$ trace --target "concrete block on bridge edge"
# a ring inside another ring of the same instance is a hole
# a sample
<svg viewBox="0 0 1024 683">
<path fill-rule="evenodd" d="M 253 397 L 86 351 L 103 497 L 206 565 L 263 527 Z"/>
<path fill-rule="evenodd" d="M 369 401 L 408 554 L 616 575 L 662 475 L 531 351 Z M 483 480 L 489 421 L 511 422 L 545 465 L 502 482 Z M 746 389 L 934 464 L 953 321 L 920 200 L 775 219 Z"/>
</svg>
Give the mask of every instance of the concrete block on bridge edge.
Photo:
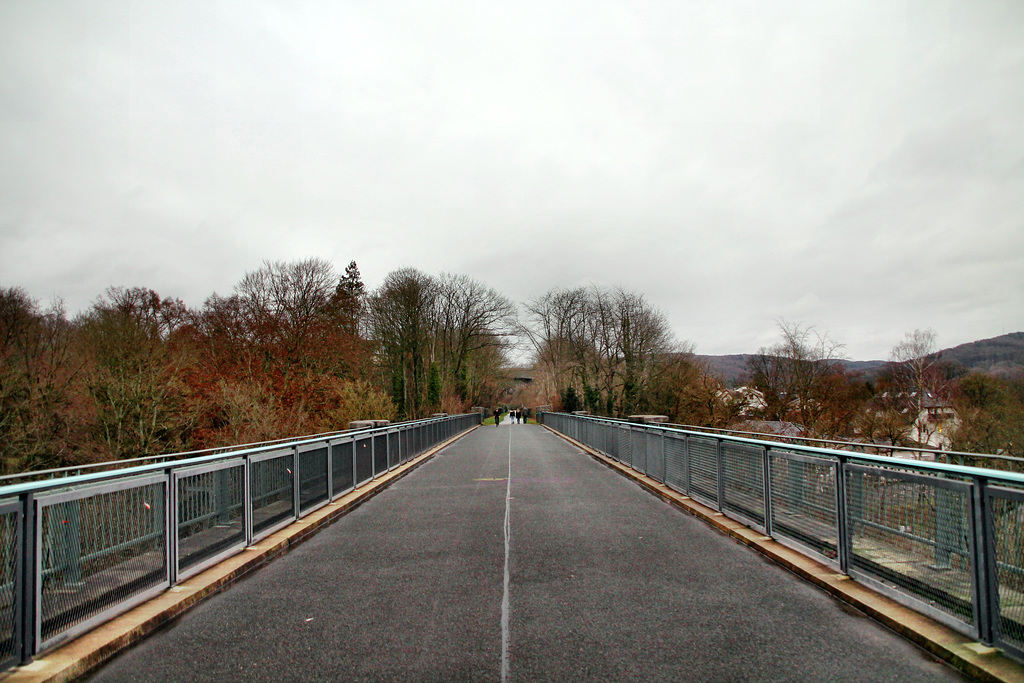
<svg viewBox="0 0 1024 683">
<path fill-rule="evenodd" d="M 669 417 L 664 415 L 653 415 L 639 414 L 637 415 L 631 415 L 627 418 L 629 422 L 645 424 L 652 424 L 665 423 L 669 422 Z"/>
</svg>

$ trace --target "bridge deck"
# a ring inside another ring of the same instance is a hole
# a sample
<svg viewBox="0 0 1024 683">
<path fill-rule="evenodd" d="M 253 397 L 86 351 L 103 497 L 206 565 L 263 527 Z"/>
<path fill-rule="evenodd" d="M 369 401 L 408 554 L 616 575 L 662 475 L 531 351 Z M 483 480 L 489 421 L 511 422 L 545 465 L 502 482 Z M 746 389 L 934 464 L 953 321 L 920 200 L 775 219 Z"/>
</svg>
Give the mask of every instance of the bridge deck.
<svg viewBox="0 0 1024 683">
<path fill-rule="evenodd" d="M 653 497 L 540 427 L 507 424 L 481 427 L 287 555 L 205 603 L 101 669 L 91 681 L 347 680 L 492 681 L 509 680 L 789 680 L 962 680 L 958 674 L 870 620 L 844 609 L 839 603 L 751 551 Z M 506 582 L 506 506 L 510 523 L 508 577 Z M 503 623 L 503 599 L 507 596 L 508 620 Z"/>
</svg>

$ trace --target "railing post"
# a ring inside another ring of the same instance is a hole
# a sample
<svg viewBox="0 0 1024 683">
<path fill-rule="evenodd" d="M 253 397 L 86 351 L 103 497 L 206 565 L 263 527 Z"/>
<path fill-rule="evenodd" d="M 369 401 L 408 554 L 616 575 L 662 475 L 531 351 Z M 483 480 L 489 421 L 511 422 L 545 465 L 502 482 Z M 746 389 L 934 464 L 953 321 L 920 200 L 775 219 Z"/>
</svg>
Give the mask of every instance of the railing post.
<svg viewBox="0 0 1024 683">
<path fill-rule="evenodd" d="M 767 445 L 762 448 L 763 485 L 765 506 L 764 523 L 765 535 L 772 537 L 773 533 L 772 525 L 773 513 L 772 488 L 772 479 L 770 449 Z"/>
<path fill-rule="evenodd" d="M 684 465 L 684 480 L 683 484 L 684 491 L 687 496 L 691 496 L 691 461 L 689 445 L 689 434 L 683 434 L 683 441 Z"/>
<path fill-rule="evenodd" d="M 661 483 L 668 485 L 667 484 L 667 460 L 666 441 L 667 437 L 664 429 L 660 429 L 661 471 Z"/>
<path fill-rule="evenodd" d="M 244 459 L 243 472 L 244 479 L 243 486 L 243 523 L 245 535 L 245 541 L 247 546 L 252 545 L 253 541 L 253 503 L 252 499 L 253 495 L 251 477 L 251 457 L 247 454 Z"/>
<path fill-rule="evenodd" d="M 36 597 L 38 581 L 36 555 L 36 507 L 34 495 L 30 492 L 21 495 L 22 515 L 22 523 L 20 531 L 22 538 L 18 572 L 20 586 L 16 599 L 20 601 L 19 607 L 20 619 L 18 624 L 20 653 L 20 665 L 30 664 L 35 653 L 36 641 Z"/>
<path fill-rule="evenodd" d="M 850 560 L 853 528 L 850 519 L 850 507 L 846 487 L 846 478 L 843 457 L 839 456 L 834 466 L 835 486 L 837 546 L 837 557 L 841 573 L 848 575 Z M 859 507 L 861 503 L 859 496 L 855 496 L 855 505 Z M 856 488 L 860 489 L 859 482 Z"/>
<path fill-rule="evenodd" d="M 995 636 L 1000 632 L 996 624 L 1000 614 L 995 544 L 995 533 L 987 488 L 989 483 L 982 477 L 976 475 L 973 479 L 972 494 L 972 515 L 973 547 L 972 568 L 974 575 L 974 593 L 975 617 L 979 640 L 988 645 L 993 644 Z"/>
<path fill-rule="evenodd" d="M 165 525 L 164 535 L 165 543 L 165 554 L 167 565 L 167 577 L 169 585 L 176 585 L 178 578 L 178 527 L 177 523 L 178 513 L 178 493 L 174 475 L 174 469 L 169 467 L 165 471 L 165 493 L 163 501 L 164 507 L 163 521 Z M 155 515 L 154 519 L 160 518 Z"/>
<path fill-rule="evenodd" d="M 293 507 L 295 519 L 300 517 L 301 482 L 300 459 L 299 450 L 297 446 L 292 446 L 292 458 L 293 464 L 292 471 L 293 485 L 292 489 L 293 497 Z"/>
<path fill-rule="evenodd" d="M 329 438 L 325 443 L 327 449 L 327 453 L 326 457 L 327 461 L 326 473 L 327 483 L 327 502 L 330 503 L 334 498 L 334 487 L 333 483 L 334 473 L 334 465 L 333 448 L 331 440 Z"/>
<path fill-rule="evenodd" d="M 723 511 L 724 495 L 724 478 L 725 470 L 724 461 L 723 442 L 721 438 L 716 437 L 717 487 L 717 501 L 718 511 Z"/>
</svg>

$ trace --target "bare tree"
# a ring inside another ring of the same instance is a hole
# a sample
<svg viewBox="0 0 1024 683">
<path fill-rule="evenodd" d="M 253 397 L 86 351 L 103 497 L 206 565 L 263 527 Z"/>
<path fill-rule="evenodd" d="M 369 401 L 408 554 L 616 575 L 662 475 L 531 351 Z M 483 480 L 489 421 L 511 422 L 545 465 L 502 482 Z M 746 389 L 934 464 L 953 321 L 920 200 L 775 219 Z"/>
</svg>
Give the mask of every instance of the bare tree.
<svg viewBox="0 0 1024 683">
<path fill-rule="evenodd" d="M 319 355 L 312 352 L 317 342 L 321 342 L 323 333 L 338 324 L 336 318 L 335 295 L 339 279 L 332 265 L 323 259 L 308 259 L 295 262 L 265 262 L 261 268 L 246 274 L 235 288 L 239 309 L 250 337 L 272 355 L 279 355 L 285 367 L 297 367 Z"/>
<path fill-rule="evenodd" d="M 70 412 L 73 401 L 73 386 L 81 366 L 72 353 L 72 330 L 59 301 L 45 311 L 20 288 L 0 289 L 0 463 L 3 474 L 39 467 L 67 465 L 75 445 L 71 436 L 74 420 Z"/>
<path fill-rule="evenodd" d="M 583 288 L 567 289 L 553 289 L 526 305 L 528 322 L 523 331 L 534 347 L 537 362 L 550 384 L 545 390 L 548 397 L 556 395 L 564 388 L 580 380 L 588 345 L 586 333 L 587 293 Z"/>
<path fill-rule="evenodd" d="M 834 422 L 823 419 L 829 411 L 839 407 L 845 391 L 844 371 L 841 363 L 844 345 L 832 340 L 827 333 L 819 334 L 812 327 L 780 320 L 778 324 L 782 338 L 780 342 L 769 348 L 763 348 L 748 361 L 751 383 L 765 395 L 769 420 L 795 419 L 811 434 L 820 434 L 827 424 L 832 423 L 825 431 L 831 432 L 836 429 Z"/>
<path fill-rule="evenodd" d="M 504 356 L 519 328 L 515 306 L 497 291 L 465 275 L 445 274 L 434 278 L 410 267 L 391 272 L 379 288 L 368 297 L 366 308 L 367 329 L 377 346 L 378 365 L 402 414 L 413 416 L 442 403 L 448 406 L 491 399 L 494 377 L 504 363 Z M 428 400 L 429 376 L 432 367 L 437 367 L 432 400 Z"/>
<path fill-rule="evenodd" d="M 897 402 L 908 415 L 908 420 L 914 427 L 917 442 L 922 444 L 928 442 L 934 428 L 923 416 L 928 403 L 939 398 L 941 387 L 944 383 L 936 352 L 937 334 L 932 328 L 924 330 L 918 329 L 904 334 L 904 339 L 893 347 L 890 354 L 891 370 L 895 387 L 898 391 Z"/>
<path fill-rule="evenodd" d="M 552 290 L 527 305 L 528 319 L 527 334 L 534 346 L 537 360 L 554 385 L 549 390 L 549 395 L 561 394 L 570 387 L 581 397 L 589 409 L 610 413 L 627 414 L 642 408 L 647 385 L 661 366 L 655 361 L 677 350 L 665 315 L 649 306 L 641 295 L 619 288 L 610 290 L 593 286 L 588 288 L 560 289 Z"/>
<path fill-rule="evenodd" d="M 434 300 L 434 312 L 432 317 L 435 322 L 434 349 L 431 360 L 439 363 L 443 385 L 449 390 L 455 390 L 464 401 L 469 399 L 467 381 L 471 363 L 481 350 L 490 347 L 503 351 L 509 347 L 518 328 L 516 308 L 514 304 L 495 290 L 465 275 L 443 274 L 436 280 L 437 294 Z"/>
<path fill-rule="evenodd" d="M 391 393 L 401 415 L 418 418 L 421 405 L 424 401 L 427 382 L 428 355 L 432 336 L 434 307 L 437 290 L 434 278 L 414 268 L 401 268 L 388 274 L 379 288 L 367 298 L 367 324 L 373 341 L 376 345 L 379 365 L 383 371 L 385 382 L 391 386 Z"/>
<path fill-rule="evenodd" d="M 162 298 L 151 290 L 143 288 L 112 288 L 76 321 L 76 335 L 80 354 L 87 360 L 83 372 L 95 411 L 94 423 L 97 437 L 112 458 L 126 458 L 167 451 L 181 447 L 194 423 L 195 414 L 186 403 L 186 391 L 180 372 L 188 361 L 184 350 L 171 342 L 170 337 L 188 316 L 180 300 Z"/>
</svg>

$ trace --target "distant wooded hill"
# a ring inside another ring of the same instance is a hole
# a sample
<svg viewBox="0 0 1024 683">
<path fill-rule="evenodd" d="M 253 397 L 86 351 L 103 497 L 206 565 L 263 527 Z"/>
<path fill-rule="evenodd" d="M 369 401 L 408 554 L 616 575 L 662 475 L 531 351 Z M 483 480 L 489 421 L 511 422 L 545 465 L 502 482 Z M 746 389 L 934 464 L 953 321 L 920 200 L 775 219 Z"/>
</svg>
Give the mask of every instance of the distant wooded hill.
<svg viewBox="0 0 1024 683">
<path fill-rule="evenodd" d="M 964 372 L 984 373 L 1007 378 L 1024 377 L 1024 332 L 1015 332 L 996 337 L 964 344 L 940 351 L 935 355 L 941 360 L 955 365 Z M 747 360 L 750 354 L 731 354 L 727 355 L 701 355 L 697 356 L 709 364 L 710 370 L 728 384 L 735 385 L 743 382 L 747 373 Z M 849 370 L 862 373 L 867 379 L 874 379 L 886 368 L 887 360 L 870 360 L 866 361 L 843 361 Z"/>
<path fill-rule="evenodd" d="M 958 364 L 972 372 L 979 372 L 1008 378 L 1024 376 L 1024 332 L 1015 332 L 1004 335 L 961 345 L 941 351 L 937 354 L 941 360 Z"/>
</svg>

